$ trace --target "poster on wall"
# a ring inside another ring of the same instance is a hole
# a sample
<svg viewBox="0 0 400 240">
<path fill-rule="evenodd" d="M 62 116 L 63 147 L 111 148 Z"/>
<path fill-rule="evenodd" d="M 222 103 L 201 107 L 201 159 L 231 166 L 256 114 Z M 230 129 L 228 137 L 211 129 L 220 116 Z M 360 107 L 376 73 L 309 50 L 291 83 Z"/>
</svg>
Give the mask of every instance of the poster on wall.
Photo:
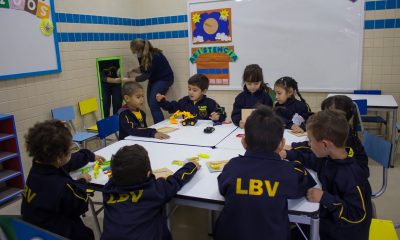
<svg viewBox="0 0 400 240">
<path fill-rule="evenodd" d="M 192 44 L 204 44 L 223 43 L 227 43 L 232 42 L 231 16 L 231 8 L 224 8 L 222 9 L 216 9 L 201 11 L 197 11 L 191 12 L 191 26 Z"/>
<path fill-rule="evenodd" d="M 230 81 L 229 66 L 229 62 L 237 62 L 238 57 L 234 51 L 234 46 L 208 46 L 206 47 L 192 48 L 192 54 L 190 58 L 190 62 L 195 65 L 196 63 L 197 73 L 206 75 L 210 81 L 210 85 L 229 85 Z"/>
</svg>

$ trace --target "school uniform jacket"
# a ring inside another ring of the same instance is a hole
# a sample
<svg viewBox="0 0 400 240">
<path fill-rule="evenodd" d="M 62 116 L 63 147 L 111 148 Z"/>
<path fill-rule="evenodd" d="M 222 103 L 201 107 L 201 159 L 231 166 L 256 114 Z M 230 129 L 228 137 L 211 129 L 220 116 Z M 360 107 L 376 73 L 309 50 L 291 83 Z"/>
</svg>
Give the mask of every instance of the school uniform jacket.
<svg viewBox="0 0 400 240">
<path fill-rule="evenodd" d="M 241 112 L 242 109 L 250 109 L 255 108 L 257 104 L 263 104 L 268 106 L 272 106 L 273 104 L 271 98 L 268 94 L 264 89 L 260 89 L 253 93 L 252 93 L 246 89 L 240 93 L 235 99 L 235 101 L 233 105 L 233 112 L 232 110 L 231 118 L 234 124 L 238 126 L 241 119 L 242 119 Z"/>
<path fill-rule="evenodd" d="M 225 205 L 217 221 L 216 232 L 216 240 L 222 240 L 227 239 L 232 240 L 253 239 L 251 240 L 264 239 L 283 239 L 287 240 L 290 232 L 289 228 L 288 207 L 287 199 L 292 198 L 300 198 L 305 196 L 306 190 L 314 186 L 316 183 L 312 177 L 301 164 L 282 160 L 278 154 L 272 152 L 254 151 L 247 150 L 245 155 L 231 159 L 218 177 L 219 191 L 225 198 Z"/>
<path fill-rule="evenodd" d="M 25 185 L 21 209 L 21 213 L 23 220 L 47 230 L 55 233 L 70 239 L 93 239 L 93 231 L 85 226 L 80 217 L 83 214 L 88 211 L 88 197 L 86 193 L 86 183 L 84 179 L 80 179 L 75 181 L 71 178 L 68 172 L 63 168 L 58 168 L 48 165 L 37 163 L 34 161 Z M 74 163 L 66 167 L 72 170 Z M 82 163 L 78 163 L 76 166 Z"/>
<path fill-rule="evenodd" d="M 123 140 L 126 137 L 130 135 L 132 136 L 145 137 L 153 138 L 157 132 L 157 130 L 153 128 L 147 128 L 146 117 L 146 115 L 144 111 L 140 110 L 141 116 L 142 114 L 142 119 L 141 121 L 137 119 L 137 117 L 133 114 L 131 110 L 127 108 L 123 108 L 119 110 L 119 140 Z"/>
<path fill-rule="evenodd" d="M 274 108 L 277 114 L 281 117 L 285 124 L 287 129 L 291 129 L 291 128 L 293 124 L 292 119 L 293 117 L 296 113 L 300 115 L 304 120 L 303 125 L 302 123 L 300 127 L 304 129 L 305 131 L 305 124 L 308 118 L 313 114 L 309 108 L 306 103 L 303 102 L 292 97 L 291 97 L 287 99 L 287 100 L 284 104 L 280 104 L 276 101 Z"/>
<path fill-rule="evenodd" d="M 323 194 L 320 203 L 320 239 L 361 240 L 368 240 L 372 212 L 371 197 L 371 188 L 368 181 L 368 177 L 364 169 L 358 164 L 351 151 L 345 160 L 341 160 L 328 158 L 318 158 L 314 155 L 306 151 L 304 152 L 300 150 L 287 150 L 287 157 L 289 160 L 300 161 L 304 166 L 317 172 L 318 178 L 321 183 Z"/>
<path fill-rule="evenodd" d="M 210 120 L 209 118 L 212 112 L 216 112 L 219 107 L 220 107 L 218 103 L 213 99 L 209 98 L 205 94 L 196 102 L 192 101 L 187 95 L 178 101 L 172 101 L 170 102 L 164 99 L 160 103 L 159 101 L 159 106 L 170 113 L 174 113 L 178 110 L 183 111 L 187 111 L 192 114 L 197 116 L 197 119 L 206 120 Z M 220 115 L 219 121 L 221 122 L 226 119 L 226 112 Z"/>
<path fill-rule="evenodd" d="M 104 188 L 103 194 L 104 212 L 104 229 L 101 238 L 103 240 L 126 239 L 133 240 L 137 239 L 150 240 L 171 239 L 171 236 L 166 225 L 166 218 L 163 214 L 163 209 L 166 203 L 170 201 L 181 188 L 185 184 L 193 177 L 197 170 L 196 166 L 192 163 L 187 163 L 174 174 L 165 179 L 161 178 L 157 179 L 153 175 L 143 182 L 133 186 L 118 186 L 114 184 L 111 178 Z"/>
</svg>

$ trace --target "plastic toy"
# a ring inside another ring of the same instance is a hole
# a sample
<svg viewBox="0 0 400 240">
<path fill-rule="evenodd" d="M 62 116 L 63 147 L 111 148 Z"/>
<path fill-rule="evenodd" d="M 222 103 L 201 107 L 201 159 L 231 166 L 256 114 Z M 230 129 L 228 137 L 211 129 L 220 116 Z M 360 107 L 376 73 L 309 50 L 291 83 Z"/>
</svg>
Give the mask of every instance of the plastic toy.
<svg viewBox="0 0 400 240">
<path fill-rule="evenodd" d="M 216 129 L 213 127 L 207 127 L 204 129 L 204 133 L 211 133 Z"/>
<path fill-rule="evenodd" d="M 84 174 L 89 172 L 90 171 L 90 167 L 88 166 L 86 167 L 81 168 L 81 173 Z"/>
<path fill-rule="evenodd" d="M 184 164 L 184 162 L 180 160 L 176 160 L 172 161 L 173 166 L 174 165 L 183 166 Z"/>
<path fill-rule="evenodd" d="M 178 109 L 178 111 L 171 115 L 170 118 L 170 123 L 173 124 L 177 124 L 178 122 L 179 121 L 175 118 L 182 116 L 184 120 L 180 123 L 184 126 L 190 125 L 193 126 L 198 122 L 197 117 L 193 115 L 189 112 L 183 111 L 179 111 Z"/>
<path fill-rule="evenodd" d="M 187 161 L 199 161 L 199 157 L 189 157 L 191 158 L 186 158 Z"/>
<path fill-rule="evenodd" d="M 100 164 L 97 160 L 93 168 L 93 170 L 94 178 L 97 179 L 100 169 Z"/>
<path fill-rule="evenodd" d="M 209 155 L 204 153 L 202 153 L 198 154 L 199 157 L 204 158 L 209 158 L 210 156 Z"/>
</svg>

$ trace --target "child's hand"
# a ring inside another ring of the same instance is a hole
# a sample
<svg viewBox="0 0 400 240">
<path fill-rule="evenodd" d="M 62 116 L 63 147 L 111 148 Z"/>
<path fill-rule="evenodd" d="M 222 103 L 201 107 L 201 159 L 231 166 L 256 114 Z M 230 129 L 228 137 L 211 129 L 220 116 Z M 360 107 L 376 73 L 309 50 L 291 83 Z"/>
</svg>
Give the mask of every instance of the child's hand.
<svg viewBox="0 0 400 240">
<path fill-rule="evenodd" d="M 88 173 L 84 173 L 80 175 L 79 175 L 77 179 L 83 179 L 87 182 L 90 182 L 91 180 L 91 175 L 87 174 Z"/>
<path fill-rule="evenodd" d="M 105 162 L 106 161 L 105 158 L 99 155 L 95 155 L 95 160 L 99 162 L 101 164 Z"/>
<path fill-rule="evenodd" d="M 292 146 L 290 145 L 285 145 L 284 148 L 284 150 L 291 150 L 292 148 Z"/>
<path fill-rule="evenodd" d="M 281 158 L 282 159 L 286 159 L 287 155 L 287 153 L 285 149 L 284 149 L 280 151 L 279 154 Z"/>
<path fill-rule="evenodd" d="M 308 189 L 306 198 L 311 202 L 319 203 L 322 197 L 323 193 L 324 192 L 320 189 L 316 188 L 312 188 Z"/>
<path fill-rule="evenodd" d="M 240 120 L 239 125 L 240 128 L 243 129 L 245 124 L 246 123 L 242 120 Z"/>
<path fill-rule="evenodd" d="M 198 161 L 189 161 L 196 165 L 196 167 L 198 170 L 202 167 L 201 166 Z"/>
<path fill-rule="evenodd" d="M 159 132 L 158 131 L 155 135 L 156 140 L 157 139 L 162 139 L 160 140 L 165 139 L 171 138 L 170 137 L 170 136 L 166 134 Z"/>
<path fill-rule="evenodd" d="M 159 93 L 157 93 L 156 98 L 157 102 L 161 102 L 163 99 L 166 99 L 166 96 Z"/>
<path fill-rule="evenodd" d="M 293 124 L 291 128 L 293 133 L 304 133 L 304 130 L 299 126 L 295 124 Z"/>
<path fill-rule="evenodd" d="M 220 117 L 220 114 L 216 112 L 212 112 L 210 115 L 210 119 L 214 121 L 218 121 Z"/>
</svg>

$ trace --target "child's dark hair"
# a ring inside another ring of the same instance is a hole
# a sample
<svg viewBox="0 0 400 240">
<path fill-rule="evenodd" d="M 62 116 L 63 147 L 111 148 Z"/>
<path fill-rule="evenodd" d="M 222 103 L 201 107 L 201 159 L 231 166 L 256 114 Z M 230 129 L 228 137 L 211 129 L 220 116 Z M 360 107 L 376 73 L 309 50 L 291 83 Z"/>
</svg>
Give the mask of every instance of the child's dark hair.
<svg viewBox="0 0 400 240">
<path fill-rule="evenodd" d="M 122 93 L 122 97 L 125 96 L 131 96 L 139 89 L 143 89 L 143 88 L 139 83 L 135 82 L 128 82 L 124 84 L 121 91 Z"/>
<path fill-rule="evenodd" d="M 269 152 L 276 150 L 282 140 L 284 132 L 283 122 L 274 112 L 270 107 L 263 105 L 259 105 L 251 114 L 247 119 L 245 125 L 245 140 L 249 150 L 261 150 Z"/>
<path fill-rule="evenodd" d="M 332 110 L 328 109 L 319 112 L 311 116 L 308 120 L 306 126 L 307 131 L 314 137 L 316 141 L 328 140 L 332 142 L 336 147 L 344 147 L 347 139 L 349 130 L 349 126 L 348 122 L 345 117 L 345 112 L 338 110 Z"/>
<path fill-rule="evenodd" d="M 130 146 L 125 146 L 119 149 L 116 154 L 112 156 L 111 160 L 112 180 L 116 185 L 121 186 L 128 186 L 137 184 L 144 181 L 148 178 L 148 172 L 151 171 L 151 167 L 149 158 L 148 153 L 145 148 L 137 144 Z"/>
<path fill-rule="evenodd" d="M 37 123 L 32 127 L 28 131 L 28 132 L 25 136 L 26 149 L 29 154 L 34 160 L 39 161 L 46 164 L 51 164 L 55 162 L 60 158 L 67 156 L 70 152 L 72 141 L 72 136 L 70 131 L 64 123 L 58 120 L 48 120 L 46 121 Z"/>
<path fill-rule="evenodd" d="M 331 109 L 332 110 L 336 109 L 345 112 L 346 118 L 349 123 L 351 119 L 352 120 L 352 124 L 350 125 L 350 129 L 351 133 L 355 136 L 358 136 L 357 131 L 358 127 L 362 123 L 360 123 L 357 109 L 351 98 L 347 96 L 343 95 L 336 95 L 326 98 L 321 104 L 321 110 Z"/>
<path fill-rule="evenodd" d="M 111 66 L 111 67 L 103 69 L 104 74 L 108 77 L 115 78 L 119 77 L 118 76 L 118 67 L 114 66 Z"/>
<path fill-rule="evenodd" d="M 259 87 L 263 90 L 267 90 L 270 89 L 266 83 L 264 82 L 262 68 L 257 64 L 251 64 L 246 66 L 243 75 L 243 85 L 244 83 L 243 89 L 246 90 L 247 90 L 247 88 L 245 82 L 261 82 L 261 86 Z"/>
<path fill-rule="evenodd" d="M 205 90 L 207 90 L 209 86 L 209 80 L 206 75 L 202 74 L 196 74 L 192 76 L 191 76 L 188 81 L 188 84 L 191 85 L 199 87 L 202 91 Z"/>
</svg>

